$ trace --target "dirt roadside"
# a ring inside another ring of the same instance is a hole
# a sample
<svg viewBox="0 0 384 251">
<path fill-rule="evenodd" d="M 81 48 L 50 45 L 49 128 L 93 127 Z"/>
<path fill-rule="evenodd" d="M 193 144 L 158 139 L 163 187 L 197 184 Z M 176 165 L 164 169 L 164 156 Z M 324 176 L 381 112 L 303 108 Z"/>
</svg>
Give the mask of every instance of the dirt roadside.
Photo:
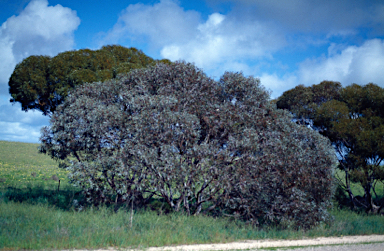
<svg viewBox="0 0 384 251">
<path fill-rule="evenodd" d="M 384 235 L 368 235 L 366 236 L 353 236 L 331 237 L 322 237 L 311 239 L 289 240 L 251 240 L 221 244 L 208 244 L 186 245 L 175 246 L 153 247 L 141 250 L 152 251 L 199 251 L 222 250 L 254 250 L 266 248 L 281 248 L 296 247 L 310 247 L 304 250 L 365 250 L 362 245 L 354 246 L 356 249 L 352 248 L 351 244 L 374 243 L 379 243 L 375 244 L 372 250 L 383 250 L 384 244 Z M 322 249 L 317 246 L 342 245 L 347 244 L 351 248 L 343 249 L 344 246 L 338 246 L 341 248 L 329 249 Z M 112 251 L 117 249 L 101 249 L 96 251 Z M 118 250 L 135 251 L 139 250 L 127 249 L 120 249 Z M 299 251 L 304 249 L 296 249 Z M 379 249 L 376 249 L 376 245 Z M 75 250 L 79 251 L 83 250 Z"/>
<path fill-rule="evenodd" d="M 312 247 L 291 248 L 287 247 L 283 248 L 273 249 L 276 251 L 290 251 L 288 250 L 295 251 L 383 251 L 384 249 L 384 243 L 373 243 L 369 244 L 353 244 L 326 246 L 310 246 Z M 266 251 L 266 249 L 255 249 L 253 250 L 248 250 L 251 251 Z"/>
</svg>

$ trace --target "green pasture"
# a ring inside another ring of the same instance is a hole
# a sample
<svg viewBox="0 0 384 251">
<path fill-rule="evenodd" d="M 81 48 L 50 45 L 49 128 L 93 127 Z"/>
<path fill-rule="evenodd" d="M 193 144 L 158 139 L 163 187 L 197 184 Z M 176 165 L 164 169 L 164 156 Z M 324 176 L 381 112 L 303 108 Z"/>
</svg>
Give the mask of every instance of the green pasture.
<svg viewBox="0 0 384 251">
<path fill-rule="evenodd" d="M 40 166 L 24 164 L 12 164 L 5 162 L 0 161 L 0 171 L 1 175 L 0 182 L 0 188 L 8 188 L 6 187 L 21 188 L 36 187 L 51 188 L 58 185 L 58 181 L 59 179 L 61 184 L 65 184 L 68 180 L 67 179 L 67 173 L 63 170 L 58 169 L 55 165 L 42 165 Z"/>
<path fill-rule="evenodd" d="M 43 154 L 39 154 L 38 151 L 39 144 L 3 141 L 0 141 L 0 161 L 7 163 L 10 163 L 16 165 L 41 166 L 56 166 L 56 162 L 49 157 Z"/>
<path fill-rule="evenodd" d="M 30 144 L 0 141 L 0 249 L 7 250 L 36 249 L 91 249 L 113 247 L 127 248 L 132 247 L 141 247 L 204 243 L 222 243 L 250 239 L 298 239 L 308 237 L 352 235 L 384 234 L 384 216 L 360 214 L 346 210 L 331 209 L 334 220 L 329 224 L 323 224 L 308 231 L 296 230 L 283 230 L 261 226 L 254 227 L 243 222 L 225 218 L 217 218 L 206 216 L 189 217 L 181 213 L 177 214 L 165 214 L 161 211 L 148 209 L 135 209 L 132 219 L 129 208 L 121 208 L 116 212 L 111 208 L 106 207 L 96 208 L 79 208 L 74 206 L 74 201 L 82 199 L 81 194 L 68 183 L 66 171 L 58 168 L 58 164 L 48 157 L 37 152 L 38 144 Z M 58 192 L 58 179 L 62 183 Z"/>
<path fill-rule="evenodd" d="M 384 194 L 384 183 L 381 181 L 377 181 L 373 184 L 372 193 L 373 198 L 377 203 L 381 204 L 380 203 L 379 201 L 383 200 Z M 364 190 L 361 184 L 351 182 L 350 186 L 352 191 L 355 196 L 364 196 Z M 345 181 L 345 172 L 341 170 L 337 169 L 335 173 L 336 178 L 344 185 L 346 184 Z M 349 201 L 349 196 L 345 191 L 344 194 L 345 201 Z"/>
<path fill-rule="evenodd" d="M 49 188 L 53 188 L 58 186 L 58 181 L 59 179 L 62 185 L 68 185 L 67 172 L 64 170 L 58 168 L 58 163 L 47 156 L 38 153 L 38 144 L 23 143 L 15 142 L 0 141 L 0 189 L 5 189 L 9 187 L 16 188 L 30 188 L 34 187 Z"/>
</svg>

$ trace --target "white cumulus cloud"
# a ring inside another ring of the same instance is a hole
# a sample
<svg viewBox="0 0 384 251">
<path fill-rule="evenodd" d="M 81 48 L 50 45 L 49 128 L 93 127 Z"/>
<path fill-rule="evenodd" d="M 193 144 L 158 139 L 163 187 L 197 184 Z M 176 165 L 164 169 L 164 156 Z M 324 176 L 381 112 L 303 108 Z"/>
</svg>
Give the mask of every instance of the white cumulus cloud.
<svg viewBox="0 0 384 251">
<path fill-rule="evenodd" d="M 271 58 L 271 53 L 285 46 L 286 42 L 283 34 L 273 27 L 266 23 L 239 18 L 233 15 L 225 15 L 215 12 L 208 16 L 207 20 L 203 20 L 199 12 L 188 10 L 184 10 L 176 0 L 162 0 L 154 5 L 136 4 L 130 5 L 121 13 L 116 25 L 102 38 L 102 43 L 121 42 L 132 45 L 139 41 L 148 44 L 150 49 L 159 50 L 161 57 L 173 60 L 183 60 L 194 63 L 199 67 L 203 68 L 208 74 L 213 75 L 220 71 L 222 75 L 225 70 L 233 70 L 224 67 L 230 65 L 247 65 L 246 60 L 253 60 L 263 58 Z"/>
<path fill-rule="evenodd" d="M 1 93 L 5 90 L 4 85 L 7 85 L 8 80 L 16 64 L 25 58 L 33 54 L 42 55 L 54 55 L 62 51 L 72 49 L 74 45 L 73 33 L 80 24 L 80 20 L 77 16 L 76 12 L 60 5 L 52 6 L 48 6 L 48 0 L 35 0 L 30 2 L 22 12 L 17 16 L 13 16 L 7 19 L 0 27 L 0 55 L 2 60 L 0 62 L 0 75 Z"/>
<path fill-rule="evenodd" d="M 226 16 L 218 13 L 214 13 L 209 16 L 207 21 L 197 26 L 198 34 L 186 43 L 181 43 L 175 42 L 162 48 L 161 55 L 172 60 L 177 60 L 181 59 L 195 63 L 200 67 L 209 72 L 220 68 L 223 73 L 226 69 L 222 66 L 235 63 L 240 63 L 250 59 L 272 58 L 271 54 L 277 50 L 285 46 L 285 37 L 278 32 L 265 24 L 254 21 L 240 20 L 230 15 Z"/>
<path fill-rule="evenodd" d="M 302 84 L 317 84 L 324 80 L 340 81 L 344 86 L 354 83 L 363 85 L 372 82 L 384 87 L 384 40 L 378 39 L 373 39 L 365 42 L 360 46 L 349 46 L 343 49 L 339 53 L 333 52 L 329 53 L 329 55 L 314 59 L 304 61 L 299 67 L 298 76 Z"/>
<path fill-rule="evenodd" d="M 219 6 L 226 2 L 230 2 L 235 6 L 234 11 L 237 16 L 242 16 L 255 17 L 260 20 L 268 20 L 282 26 L 287 30 L 302 33 L 315 33 L 339 35 L 352 32 L 362 27 L 369 27 L 374 34 L 384 35 L 384 31 L 383 27 L 384 21 L 384 1 L 368 0 L 363 1 L 359 0 L 341 0 L 335 1 L 313 0 L 293 0 L 289 1 L 273 0 L 207 0 L 207 2 L 214 6 Z"/>
<path fill-rule="evenodd" d="M 20 105 L 13 106 L 9 103 L 8 82 L 11 75 L 17 63 L 21 62 L 25 58 L 31 55 L 46 55 L 53 56 L 60 52 L 73 49 L 74 45 L 74 32 L 80 24 L 80 20 L 75 11 L 60 5 L 50 6 L 47 0 L 32 0 L 18 16 L 9 17 L 0 27 L 0 106 L 1 110 L 0 115 L 0 126 L 2 129 L 0 133 L 0 139 L 7 140 L 30 142 L 37 142 L 40 134 L 40 128 L 44 125 L 48 125 L 48 118 L 43 116 L 40 112 L 32 111 L 26 113 L 21 111 Z"/>
<path fill-rule="evenodd" d="M 107 43 L 123 41 L 128 39 L 141 42 L 143 41 L 147 41 L 156 49 L 173 42 L 185 42 L 194 37 L 197 33 L 197 26 L 200 21 L 200 13 L 192 10 L 186 11 L 174 1 L 170 0 L 162 0 L 158 3 L 153 5 L 146 5 L 139 3 L 130 5 L 121 13 L 117 22 L 114 26 L 102 40 L 102 43 Z"/>
<path fill-rule="evenodd" d="M 2 128 L 0 131 L 0 139 L 2 140 L 27 142 L 36 143 L 40 136 L 40 131 L 41 127 L 49 124 L 49 118 L 45 116 L 42 116 L 41 112 L 35 111 L 31 111 L 25 112 L 21 110 L 21 105 L 17 104 L 13 105 L 9 104 L 9 101 L 5 99 L 0 99 L 0 128 Z"/>
<path fill-rule="evenodd" d="M 264 73 L 259 76 L 262 84 L 268 89 L 272 91 L 271 97 L 274 98 L 281 96 L 284 91 L 291 89 L 300 84 L 307 86 L 318 84 L 324 80 L 337 81 L 346 86 L 355 83 L 360 85 L 364 85 L 370 83 L 374 83 L 384 88 L 384 40 L 378 39 L 372 39 L 365 42 L 359 46 L 344 46 L 331 44 L 328 49 L 328 55 L 324 55 L 318 58 L 308 59 L 301 62 L 297 71 L 280 76 L 274 73 Z"/>
<path fill-rule="evenodd" d="M 277 74 L 273 74 L 263 73 L 259 78 L 261 82 L 262 85 L 266 87 L 266 89 L 270 91 L 270 95 L 272 99 L 278 98 L 278 97 L 282 95 L 284 91 L 291 89 L 298 85 L 297 78 L 298 77 L 293 74 L 287 74 L 281 77 L 280 78 Z"/>
</svg>

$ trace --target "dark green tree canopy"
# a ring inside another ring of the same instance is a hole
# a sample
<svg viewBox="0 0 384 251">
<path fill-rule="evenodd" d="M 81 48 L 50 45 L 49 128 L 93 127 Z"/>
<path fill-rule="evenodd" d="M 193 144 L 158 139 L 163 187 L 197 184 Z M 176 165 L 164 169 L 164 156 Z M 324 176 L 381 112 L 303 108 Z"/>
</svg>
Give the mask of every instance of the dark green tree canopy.
<svg viewBox="0 0 384 251">
<path fill-rule="evenodd" d="M 278 109 L 286 109 L 290 111 L 294 116 L 300 124 L 310 124 L 314 114 L 316 108 L 323 103 L 333 99 L 338 99 L 341 88 L 341 84 L 338 82 L 328 81 L 324 81 L 319 84 L 306 87 L 303 85 L 299 85 L 294 88 L 283 93 L 283 95 L 278 98 L 276 104 Z"/>
<path fill-rule="evenodd" d="M 378 200 L 374 201 L 373 195 L 377 195 L 375 185 L 379 182 L 384 180 L 384 166 L 381 164 L 384 159 L 384 89 L 371 83 L 364 86 L 353 84 L 342 89 L 338 100 L 333 100 L 322 104 L 317 110 L 314 120 L 314 125 L 319 129 L 321 134 L 328 137 L 333 143 L 340 158 L 340 163 L 339 167 L 344 171 L 346 176 L 349 180 L 343 184 L 344 189 L 349 193 L 351 202 L 355 206 L 361 206 L 365 207 L 367 211 L 378 212 L 383 208 L 384 204 Z M 357 201 L 350 188 L 349 181 L 354 181 L 361 185 L 365 192 L 364 201 Z"/>
<path fill-rule="evenodd" d="M 174 211 L 185 210 L 189 215 L 214 210 L 257 223 L 277 224 L 305 227 L 316 225 L 328 217 L 327 208 L 330 204 L 333 192 L 333 169 L 336 161 L 329 140 L 314 131 L 291 122 L 291 116 L 285 111 L 276 109 L 269 101 L 269 95 L 255 77 L 245 77 L 240 73 L 226 73 L 216 82 L 190 63 L 177 62 L 171 65 L 161 64 L 143 69 L 134 70 L 108 81 L 82 85 L 71 91 L 64 102 L 51 117 L 51 125 L 42 130 L 41 151 L 57 159 L 65 160 L 73 182 L 83 189 L 90 199 L 97 202 L 123 203 L 133 198 L 147 199 L 154 195 L 164 199 Z"/>
<path fill-rule="evenodd" d="M 112 46 L 105 46 L 96 51 L 85 49 L 74 51 L 63 52 L 52 58 L 47 56 L 31 56 L 25 59 L 15 67 L 14 71 L 9 80 L 9 91 L 12 97 L 10 101 L 13 103 L 18 101 L 22 106 L 22 110 L 36 109 L 42 111 L 44 115 L 50 115 L 56 110 L 57 106 L 63 102 L 69 91 L 78 85 L 89 82 L 104 81 L 116 77 L 118 74 L 128 72 L 133 69 L 141 68 L 156 64 L 158 61 L 147 56 L 142 52 L 134 48 L 127 48 L 120 46 L 114 45 Z M 159 60 L 163 63 L 170 63 L 170 60 Z"/>
<path fill-rule="evenodd" d="M 384 204 L 378 200 L 384 195 L 378 195 L 375 189 L 376 183 L 384 181 L 384 169 L 382 162 L 384 159 L 384 89 L 372 83 L 362 86 L 355 84 L 342 88 L 339 83 L 325 81 L 317 85 L 310 87 L 299 86 L 286 92 L 278 99 L 277 106 L 291 111 L 298 120 L 305 118 L 312 120 L 314 127 L 323 135 L 329 138 L 335 147 L 336 153 L 339 159 L 339 168 L 344 171 L 345 177 L 339 177 L 340 186 L 348 193 L 352 207 L 364 207 L 367 211 L 378 212 L 383 208 Z M 365 194 L 363 199 L 357 200 L 351 189 L 351 182 L 356 182 L 363 188 Z M 307 95 L 303 95 L 305 89 Z"/>
</svg>

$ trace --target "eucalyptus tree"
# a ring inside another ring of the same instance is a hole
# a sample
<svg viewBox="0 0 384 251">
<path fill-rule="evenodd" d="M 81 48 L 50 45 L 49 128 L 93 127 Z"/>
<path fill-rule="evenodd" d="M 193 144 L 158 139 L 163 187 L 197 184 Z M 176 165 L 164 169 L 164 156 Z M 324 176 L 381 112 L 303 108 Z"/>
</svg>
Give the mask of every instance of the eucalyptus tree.
<svg viewBox="0 0 384 251">
<path fill-rule="evenodd" d="M 47 153 L 54 158 L 66 161 L 64 166 L 70 171 L 72 181 L 83 189 L 93 202 L 125 203 L 133 198 L 143 200 L 155 195 L 165 200 L 173 211 L 185 210 L 189 215 L 212 211 L 254 222 L 309 227 L 317 224 L 328 217 L 327 208 L 330 204 L 333 191 L 333 171 L 335 160 L 329 141 L 317 133 L 291 122 L 291 116 L 285 111 L 276 109 L 270 102 L 268 93 L 256 78 L 244 76 L 240 73 L 226 73 L 217 82 L 193 65 L 181 61 L 170 65 L 160 64 L 143 69 L 134 70 L 108 81 L 82 85 L 73 90 L 51 118 L 51 125 L 42 129 L 41 152 Z"/>
<path fill-rule="evenodd" d="M 116 77 L 118 74 L 127 72 L 133 69 L 141 68 L 156 64 L 156 62 L 171 63 L 165 59 L 159 61 L 151 58 L 135 48 L 126 48 L 122 46 L 114 45 L 112 46 L 105 46 L 98 50 L 85 49 L 74 51 L 69 51 L 63 52 L 54 57 L 42 56 L 31 56 L 25 59 L 16 66 L 9 80 L 9 91 L 12 97 L 10 101 L 13 103 L 18 102 L 22 104 L 22 110 L 27 111 L 31 109 L 40 110 L 45 115 L 51 115 L 64 100 L 70 90 L 77 86 L 87 82 L 91 82 L 104 81 Z"/>
<path fill-rule="evenodd" d="M 312 127 L 331 140 L 339 160 L 338 168 L 342 171 L 343 175 L 336 174 L 340 186 L 348 196 L 351 208 L 365 208 L 367 212 L 379 213 L 384 205 L 380 200 L 384 195 L 379 193 L 376 186 L 384 181 L 384 168 L 383 164 L 384 156 L 384 89 L 372 83 L 362 86 L 355 84 L 342 88 L 339 82 L 324 81 L 319 84 L 309 87 L 299 86 L 285 92 L 277 101 L 277 107 L 289 110 L 298 121 L 311 121 Z M 354 183 L 361 187 L 364 192 L 363 198 L 350 188 Z"/>
<path fill-rule="evenodd" d="M 384 194 L 380 194 L 376 188 L 379 183 L 383 184 L 384 178 L 384 168 L 383 164 L 384 156 L 384 89 L 374 84 L 370 84 L 363 86 L 355 84 L 342 88 L 339 100 L 334 100 L 324 103 L 316 110 L 314 122 L 315 126 L 319 129 L 320 133 L 329 138 L 333 144 L 339 157 L 339 168 L 344 172 L 344 176 L 338 177 L 342 187 L 348 194 L 352 206 L 356 208 L 361 207 L 365 208 L 367 212 L 379 213 L 384 206 L 384 202 L 380 200 Z M 364 191 L 364 195 L 361 199 L 351 188 L 351 182 L 356 183 L 362 187 Z"/>
<path fill-rule="evenodd" d="M 306 87 L 303 85 L 299 85 L 294 88 L 284 92 L 281 96 L 277 99 L 276 104 L 279 109 L 284 109 L 288 110 L 293 114 L 296 121 L 301 124 L 306 125 L 313 125 L 313 121 L 315 113 L 316 108 L 320 106 L 321 104 L 331 100 L 339 98 L 339 93 L 342 87 L 339 82 L 329 81 L 323 81 L 319 84 Z"/>
</svg>

